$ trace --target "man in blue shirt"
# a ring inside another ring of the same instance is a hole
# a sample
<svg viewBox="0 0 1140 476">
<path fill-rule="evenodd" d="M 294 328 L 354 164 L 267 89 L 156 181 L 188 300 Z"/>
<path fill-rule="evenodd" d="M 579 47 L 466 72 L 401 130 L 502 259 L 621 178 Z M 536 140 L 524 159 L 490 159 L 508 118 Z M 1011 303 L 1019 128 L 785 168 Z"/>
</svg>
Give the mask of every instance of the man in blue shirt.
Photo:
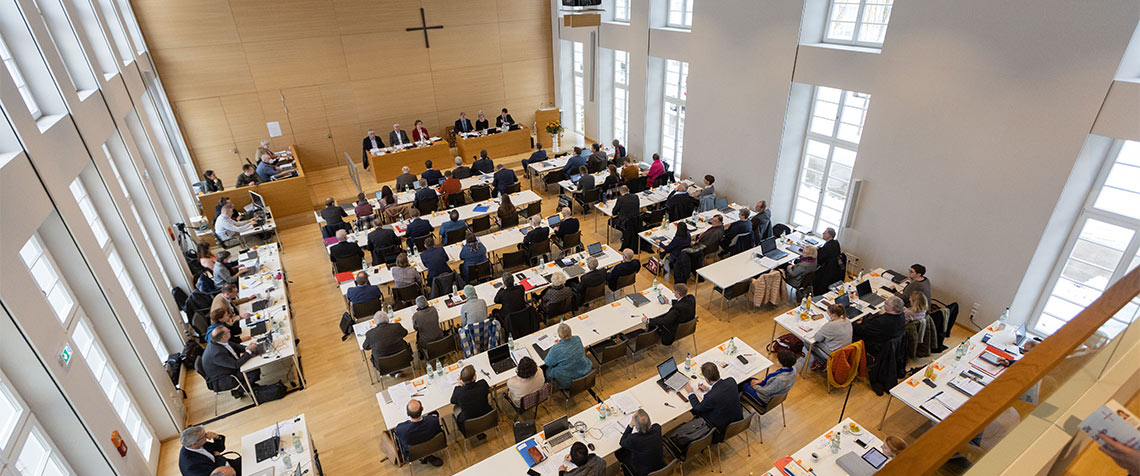
<svg viewBox="0 0 1140 476">
<path fill-rule="evenodd" d="M 420 208 L 422 202 L 433 199 L 438 199 L 438 195 L 436 191 L 429 186 L 428 180 L 421 177 L 419 182 L 421 188 L 415 193 L 414 200 L 414 208 Z M 437 202 L 437 208 L 438 206 L 438 200 Z"/>
<path fill-rule="evenodd" d="M 574 147 L 574 155 L 569 156 L 567 162 L 562 170 L 563 176 L 565 179 L 569 179 L 579 168 L 585 166 L 587 162 L 587 156 L 582 155 L 583 150 L 579 147 Z"/>
<path fill-rule="evenodd" d="M 518 182 L 517 176 L 513 169 L 507 168 L 502 164 L 499 164 L 493 178 L 492 186 L 493 188 L 492 196 L 497 196 L 500 194 L 507 194 L 510 187 Z"/>
<path fill-rule="evenodd" d="M 263 154 L 257 167 L 256 172 L 262 182 L 267 182 L 271 180 L 274 175 L 280 172 L 279 168 L 271 163 L 271 157 L 267 154 Z"/>
<path fill-rule="evenodd" d="M 525 174 L 529 175 L 528 164 L 530 164 L 545 161 L 548 157 L 546 152 L 541 143 L 536 143 L 536 150 L 532 153 L 528 159 L 523 159 L 521 162 Z"/>
<path fill-rule="evenodd" d="M 395 434 L 399 443 L 400 449 L 406 459 L 409 447 L 429 441 L 443 431 L 436 411 L 423 416 L 423 406 L 417 399 L 411 399 L 408 403 L 406 409 L 409 420 L 401 423 L 395 429 Z M 442 459 L 433 455 L 421 459 L 420 463 L 429 464 L 440 468 L 444 463 Z"/>
<path fill-rule="evenodd" d="M 449 233 L 455 230 L 466 229 L 467 225 L 465 221 L 459 220 L 459 213 L 454 209 L 449 212 L 449 221 L 444 222 L 440 226 L 439 232 L 443 246 L 449 244 L 448 237 Z"/>
<path fill-rule="evenodd" d="M 370 284 L 367 273 L 363 271 L 358 271 L 355 276 L 355 286 L 347 290 L 346 296 L 351 303 L 358 304 L 380 300 L 382 297 L 382 292 L 378 286 Z"/>
<path fill-rule="evenodd" d="M 428 237 L 425 241 L 426 250 L 420 256 L 421 261 L 428 273 L 426 282 L 430 283 L 434 280 L 436 276 L 452 271 L 448 263 L 449 258 L 445 250 L 441 247 L 437 247 L 433 237 Z"/>
<path fill-rule="evenodd" d="M 405 234 L 409 244 L 413 243 L 415 239 L 432 233 L 434 229 L 430 222 L 420 217 L 420 213 L 418 209 L 412 207 L 409 211 L 409 216 L 411 220 L 407 227 Z"/>
<path fill-rule="evenodd" d="M 427 180 L 428 184 L 434 186 L 443 180 L 443 174 L 438 170 L 433 169 L 433 162 L 429 160 L 425 162 L 425 171 L 420 176 L 421 179 Z"/>
</svg>

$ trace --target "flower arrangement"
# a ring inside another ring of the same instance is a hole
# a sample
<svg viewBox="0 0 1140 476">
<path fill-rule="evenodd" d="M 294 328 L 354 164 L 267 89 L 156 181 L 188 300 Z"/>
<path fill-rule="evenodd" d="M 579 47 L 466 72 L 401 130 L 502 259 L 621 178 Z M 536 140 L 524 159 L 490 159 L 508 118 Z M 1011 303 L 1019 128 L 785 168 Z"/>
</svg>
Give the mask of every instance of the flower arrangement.
<svg viewBox="0 0 1140 476">
<path fill-rule="evenodd" d="M 561 121 L 554 121 L 549 123 L 545 127 L 545 131 L 552 135 L 556 136 L 562 133 L 564 129 L 560 122 Z"/>
</svg>

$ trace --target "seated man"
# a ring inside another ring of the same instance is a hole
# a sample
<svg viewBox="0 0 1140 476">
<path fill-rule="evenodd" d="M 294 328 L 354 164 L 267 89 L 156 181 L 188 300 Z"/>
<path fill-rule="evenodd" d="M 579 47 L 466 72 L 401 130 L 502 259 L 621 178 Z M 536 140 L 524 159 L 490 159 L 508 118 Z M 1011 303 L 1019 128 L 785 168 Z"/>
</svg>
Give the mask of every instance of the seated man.
<svg viewBox="0 0 1140 476">
<path fill-rule="evenodd" d="M 357 272 L 354 281 L 355 285 L 347 290 L 346 295 L 347 299 L 353 304 L 359 304 L 377 301 L 382 299 L 382 293 L 379 287 L 370 283 L 369 278 L 366 272 L 362 270 Z"/>
<path fill-rule="evenodd" d="M 580 167 L 577 172 L 580 176 L 578 181 L 575 185 L 579 193 L 575 193 L 575 196 L 580 196 L 581 192 L 592 189 L 596 187 L 596 177 L 590 173 L 587 167 Z M 572 177 L 566 177 L 566 179 L 570 179 Z"/>
<path fill-rule="evenodd" d="M 373 318 L 377 326 L 367 331 L 361 348 L 371 352 L 371 358 L 374 365 L 379 368 L 377 364 L 380 358 L 394 355 L 405 350 L 410 350 L 410 345 L 403 339 L 408 333 L 402 324 L 390 322 L 388 314 L 382 311 L 378 311 Z"/>
<path fill-rule="evenodd" d="M 663 314 L 651 319 L 642 316 L 642 322 L 650 329 L 659 333 L 662 345 L 671 345 L 674 341 L 679 324 L 691 321 L 696 318 L 695 297 L 688 293 L 686 283 L 675 283 L 674 288 L 674 294 L 676 299 L 672 301 L 670 309 Z"/>
<path fill-rule="evenodd" d="M 421 188 L 415 192 L 414 201 L 414 208 L 421 208 L 421 204 L 434 199 L 438 199 L 438 195 L 434 188 L 430 187 L 428 180 L 421 177 L 419 183 Z M 437 209 L 438 207 L 438 200 L 437 202 Z"/>
<path fill-rule="evenodd" d="M 420 256 L 421 263 L 427 270 L 427 282 L 429 287 L 437 276 L 453 271 L 448 263 L 449 258 L 445 250 L 441 247 L 437 246 L 434 237 L 429 236 L 424 243 L 426 248 Z"/>
<path fill-rule="evenodd" d="M 573 217 L 571 208 L 567 206 L 560 210 L 562 218 L 560 222 L 554 226 L 554 235 L 560 243 L 567 235 L 572 235 L 580 230 L 580 224 L 578 219 Z"/>
<path fill-rule="evenodd" d="M 527 159 L 523 159 L 521 162 L 525 174 L 529 177 L 529 172 L 528 165 L 531 164 L 541 162 L 547 160 L 548 156 L 541 143 L 536 143 L 535 147 L 536 149 Z"/>
<path fill-rule="evenodd" d="M 853 341 L 863 340 L 866 346 L 868 357 L 877 356 L 882 347 L 894 339 L 904 335 L 906 323 L 903 313 L 905 307 L 901 298 L 897 296 L 890 296 L 885 302 L 883 312 L 878 314 L 859 319 L 852 324 Z"/>
<path fill-rule="evenodd" d="M 332 197 L 325 199 L 325 207 L 320 212 L 320 214 L 325 221 L 325 225 L 334 225 L 343 223 L 343 219 L 348 216 L 344 209 L 336 204 L 336 202 Z"/>
<path fill-rule="evenodd" d="M 716 250 L 724 235 L 725 230 L 723 224 L 723 215 L 717 214 L 709 219 L 710 227 L 701 234 L 696 241 L 695 247 L 699 247 L 703 254 Z"/>
<path fill-rule="evenodd" d="M 402 174 L 396 178 L 396 192 L 402 192 L 413 188 L 417 178 L 415 175 L 410 173 L 410 168 L 406 166 L 402 168 Z"/>
<path fill-rule="evenodd" d="M 531 216 L 529 220 L 532 228 L 524 237 L 522 243 L 518 245 L 518 248 L 527 252 L 528 258 L 532 258 L 530 251 L 532 245 L 549 239 L 549 228 L 545 226 L 541 216 L 536 214 Z"/>
<path fill-rule="evenodd" d="M 229 328 L 223 325 L 215 327 L 210 334 L 210 340 L 202 356 L 202 365 L 204 376 L 208 382 L 212 382 L 212 391 L 234 390 L 235 396 L 240 397 L 242 392 L 239 388 L 240 382 L 244 381 L 240 368 L 258 352 L 257 340 L 251 340 L 244 347 L 231 343 L 231 333 Z M 255 385 L 260 376 L 260 368 L 249 372 L 249 382 Z M 234 378 L 226 378 L 227 375 Z"/>
<path fill-rule="evenodd" d="M 411 398 L 406 407 L 407 414 L 410 419 L 397 425 L 394 431 L 402 454 L 407 460 L 408 449 L 412 446 L 430 441 L 437 435 L 443 432 L 437 413 L 433 412 L 427 415 L 423 415 L 423 407 L 419 400 Z M 419 463 L 428 464 L 440 468 L 444 463 L 441 458 L 432 455 L 421 459 Z"/>
<path fill-rule="evenodd" d="M 364 257 L 364 252 L 355 241 L 349 241 L 346 230 L 341 229 L 336 232 L 337 243 L 333 245 L 329 248 L 330 261 L 334 262 L 340 259 L 346 259 L 355 258 L 363 261 Z"/>
<path fill-rule="evenodd" d="M 453 170 L 453 177 L 460 180 L 468 178 L 472 176 L 472 171 L 470 167 L 463 165 L 463 158 L 459 156 L 455 157 L 455 162 L 456 166 Z"/>
<path fill-rule="evenodd" d="M 670 194 L 665 202 L 665 207 L 668 212 L 669 220 L 675 221 L 691 217 L 696 209 L 699 203 L 698 199 L 694 197 L 689 193 L 687 185 L 682 182 L 678 182 L 674 190 Z"/>
<path fill-rule="evenodd" d="M 595 257 L 591 256 L 586 258 L 586 264 L 588 271 L 580 276 L 576 284 L 571 284 L 575 289 L 575 294 L 576 300 L 574 304 L 575 309 L 580 308 L 585 302 L 585 290 L 597 286 L 604 286 L 607 282 L 607 271 L 604 269 L 598 269 L 599 263 Z"/>
<path fill-rule="evenodd" d="M 459 219 L 460 216 L 458 211 L 453 209 L 448 212 L 449 216 L 449 220 L 440 224 L 439 233 L 443 245 L 451 244 L 448 237 L 451 232 L 455 230 L 462 230 L 467 228 L 467 223 Z"/>
<path fill-rule="evenodd" d="M 242 233 L 248 232 L 254 228 L 254 222 L 246 220 L 239 220 L 232 218 L 235 211 L 232 203 L 226 203 L 221 209 L 215 221 L 214 233 L 224 242 L 236 238 Z"/>
<path fill-rule="evenodd" d="M 471 418 L 476 418 L 487 414 L 493 410 L 489 402 L 490 389 L 485 379 L 475 380 L 476 374 L 474 366 L 466 365 L 460 372 L 459 385 L 454 388 L 449 402 L 457 407 L 458 412 L 455 416 L 457 426 L 461 431 L 465 431 L 465 421 Z M 485 439 L 485 435 L 480 434 L 479 440 Z"/>
<path fill-rule="evenodd" d="M 427 180 L 428 185 L 434 186 L 443 180 L 443 175 L 440 171 L 433 168 L 433 164 L 431 160 L 427 160 L 425 163 L 425 171 L 420 174 L 421 180 Z"/>
<path fill-rule="evenodd" d="M 202 426 L 192 426 L 185 429 L 180 436 L 181 449 L 179 455 L 179 468 L 182 476 L 211 476 L 216 469 L 228 466 L 232 462 L 222 455 L 225 451 L 225 437 L 205 430 Z"/>
<path fill-rule="evenodd" d="M 250 313 L 239 313 L 238 306 L 254 300 L 258 298 L 258 294 L 253 294 L 244 298 L 239 298 L 239 293 L 237 285 L 228 283 L 221 286 L 218 294 L 214 296 L 210 306 L 211 313 L 216 309 L 222 308 L 226 309 L 229 314 L 243 318 L 249 317 Z"/>
<path fill-rule="evenodd" d="M 592 146 L 592 151 L 587 160 L 587 167 L 591 173 L 595 173 L 605 169 L 608 160 L 608 156 L 602 149 L 601 144 L 595 143 Z"/>
<path fill-rule="evenodd" d="M 510 187 L 518 183 L 517 176 L 513 169 L 507 168 L 502 164 L 496 165 L 496 172 L 494 173 L 492 185 L 492 195 L 496 196 L 509 193 Z"/>
<path fill-rule="evenodd" d="M 421 218 L 419 210 L 412 207 L 409 211 L 409 216 L 412 220 L 408 223 L 405 235 L 409 244 L 414 243 L 414 240 L 423 236 L 430 235 L 435 229 L 428 220 Z"/>
<path fill-rule="evenodd" d="M 260 161 L 256 169 L 256 172 L 261 182 L 268 182 L 272 180 L 272 177 L 281 171 L 281 169 L 273 164 L 272 157 L 268 154 L 264 154 L 260 157 Z"/>
<path fill-rule="evenodd" d="M 733 239 L 738 236 L 743 240 L 747 235 L 750 239 L 752 231 L 752 225 L 749 219 L 749 210 L 740 210 L 738 220 L 729 225 L 725 232 L 721 242 L 722 251 L 720 253 L 723 257 L 732 253 Z"/>
<path fill-rule="evenodd" d="M 723 436 L 728 425 L 743 418 L 743 411 L 739 398 L 739 394 L 736 381 L 731 377 L 721 380 L 717 364 L 710 362 L 705 362 L 701 367 L 701 373 L 706 383 L 697 384 L 700 389 L 705 392 L 703 399 L 699 400 L 696 395 L 692 383 L 686 383 L 682 392 L 688 395 L 688 399 L 692 408 L 690 413 L 703 418 L 718 431 L 713 439 L 713 444 L 723 442 Z"/>
<path fill-rule="evenodd" d="M 609 273 L 608 278 L 608 284 L 611 291 L 618 291 L 617 283 L 618 279 L 626 275 L 635 274 L 640 270 L 641 266 L 640 262 L 635 259 L 635 254 L 632 249 L 626 249 L 622 250 L 622 255 L 623 261 L 612 268 Z"/>
<path fill-rule="evenodd" d="M 632 476 L 645 476 L 666 467 L 663 438 L 660 424 L 651 423 L 648 413 L 642 409 L 637 409 L 623 433 L 619 442 L 620 447 L 615 453 L 615 457 L 631 471 Z"/>
<path fill-rule="evenodd" d="M 248 163 L 242 166 L 242 172 L 238 177 L 235 184 L 235 188 L 251 185 L 257 185 L 261 180 L 257 174 L 253 165 Z"/>
<path fill-rule="evenodd" d="M 567 158 L 567 161 L 562 170 L 563 176 L 564 178 L 568 179 L 580 168 L 586 166 L 587 161 L 586 157 L 582 155 L 582 149 L 579 147 L 574 147 L 574 153 Z"/>
<path fill-rule="evenodd" d="M 797 355 L 789 350 L 784 349 L 777 352 L 777 359 L 782 368 L 769 373 L 763 380 L 750 378 L 740 384 L 740 389 L 746 397 L 764 409 L 772 399 L 785 395 L 790 392 L 795 382 L 797 373 L 795 367 L 797 360 Z"/>
<path fill-rule="evenodd" d="M 388 227 L 378 227 L 367 234 L 367 245 L 370 251 L 372 258 L 372 265 L 378 265 L 394 259 L 394 255 L 398 255 L 399 249 L 394 250 L 393 256 L 383 256 L 384 250 L 391 250 L 392 246 L 401 247 L 401 242 L 395 231 Z"/>
<path fill-rule="evenodd" d="M 515 312 L 522 310 L 527 307 L 525 290 L 523 286 L 515 283 L 514 275 L 510 273 L 504 273 L 502 277 L 503 286 L 499 289 L 494 298 L 494 303 L 500 305 L 500 315 L 507 316 Z"/>
<path fill-rule="evenodd" d="M 493 162 L 489 157 L 487 152 L 485 149 L 480 151 L 479 159 L 474 162 L 471 167 L 473 174 L 493 174 L 495 166 Z"/>
</svg>

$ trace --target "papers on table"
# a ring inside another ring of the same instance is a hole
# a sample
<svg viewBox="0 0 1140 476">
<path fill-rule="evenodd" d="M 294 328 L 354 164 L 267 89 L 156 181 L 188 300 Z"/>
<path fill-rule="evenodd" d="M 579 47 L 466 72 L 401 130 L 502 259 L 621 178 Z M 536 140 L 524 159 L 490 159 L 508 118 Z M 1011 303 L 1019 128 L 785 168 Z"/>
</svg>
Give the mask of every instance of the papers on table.
<svg viewBox="0 0 1140 476">
<path fill-rule="evenodd" d="M 777 267 L 778 263 L 777 261 L 772 259 L 765 256 L 761 256 L 759 260 L 760 265 L 770 269 L 773 269 Z"/>
<path fill-rule="evenodd" d="M 556 342 L 556 339 L 552 338 L 548 335 L 543 335 L 537 340 L 535 344 L 539 346 L 544 352 L 549 350 Z"/>
<path fill-rule="evenodd" d="M 631 392 L 627 390 L 613 395 L 610 400 L 615 408 L 623 414 L 629 414 L 641 408 L 641 404 Z"/>
<path fill-rule="evenodd" d="M 524 357 L 530 357 L 529 351 L 524 347 L 520 347 L 510 352 L 512 358 L 517 365 L 520 360 Z"/>
<path fill-rule="evenodd" d="M 965 375 L 960 375 L 952 379 L 947 385 L 968 396 L 972 396 L 978 393 L 984 386 L 983 384 Z"/>
<path fill-rule="evenodd" d="M 921 408 L 929 412 L 940 420 L 944 419 L 963 404 L 964 404 L 969 397 L 958 392 L 940 392 L 920 406 Z"/>
<path fill-rule="evenodd" d="M 406 382 L 400 382 L 402 383 L 388 387 L 388 402 L 396 402 L 404 404 L 412 398 L 413 388 Z"/>
</svg>

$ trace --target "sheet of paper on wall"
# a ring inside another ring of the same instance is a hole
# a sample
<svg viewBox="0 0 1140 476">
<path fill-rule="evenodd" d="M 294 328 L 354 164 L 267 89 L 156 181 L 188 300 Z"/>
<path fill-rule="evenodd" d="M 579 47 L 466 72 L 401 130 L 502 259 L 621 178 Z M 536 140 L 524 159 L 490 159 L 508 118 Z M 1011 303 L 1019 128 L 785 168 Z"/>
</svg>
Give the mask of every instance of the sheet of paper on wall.
<svg viewBox="0 0 1140 476">
<path fill-rule="evenodd" d="M 272 122 L 267 122 L 267 127 L 269 134 L 270 138 L 282 136 L 282 132 L 279 121 L 274 121 Z"/>
</svg>

